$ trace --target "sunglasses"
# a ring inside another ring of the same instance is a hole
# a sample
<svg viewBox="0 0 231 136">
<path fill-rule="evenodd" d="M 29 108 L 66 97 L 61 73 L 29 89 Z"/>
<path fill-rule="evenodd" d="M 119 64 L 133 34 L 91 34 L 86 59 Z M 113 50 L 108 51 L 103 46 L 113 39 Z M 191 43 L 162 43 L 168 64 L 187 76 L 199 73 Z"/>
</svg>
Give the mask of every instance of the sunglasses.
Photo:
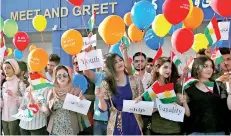
<svg viewBox="0 0 231 136">
<path fill-rule="evenodd" d="M 68 74 L 64 73 L 65 74 L 60 74 L 55 77 L 59 79 L 65 78 L 63 79 L 68 78 Z"/>
<path fill-rule="evenodd" d="M 73 62 L 73 65 L 78 65 L 78 62 Z"/>
</svg>

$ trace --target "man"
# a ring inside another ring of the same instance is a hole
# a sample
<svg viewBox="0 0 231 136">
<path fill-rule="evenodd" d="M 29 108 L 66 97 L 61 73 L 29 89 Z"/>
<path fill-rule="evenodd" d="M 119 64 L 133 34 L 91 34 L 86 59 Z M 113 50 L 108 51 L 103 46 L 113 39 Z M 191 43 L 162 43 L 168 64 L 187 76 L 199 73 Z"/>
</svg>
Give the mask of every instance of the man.
<svg viewBox="0 0 231 136">
<path fill-rule="evenodd" d="M 151 74 L 151 73 L 153 69 L 153 65 L 155 64 L 152 63 L 153 59 L 151 58 L 147 58 L 147 60 L 146 71 Z"/>
<path fill-rule="evenodd" d="M 149 87 L 152 80 L 151 74 L 145 71 L 147 70 L 145 70 L 146 64 L 146 55 L 144 53 L 138 52 L 134 54 L 133 59 L 133 65 L 136 71 L 135 74 L 135 76 L 141 80 L 143 85 L 143 88 L 146 89 Z"/>
<path fill-rule="evenodd" d="M 60 57 L 56 54 L 52 54 L 49 56 L 49 60 L 47 66 L 46 78 L 51 81 L 53 81 L 53 71 L 56 66 L 59 65 L 60 61 Z"/>
<path fill-rule="evenodd" d="M 27 79 L 28 77 L 28 72 L 27 63 L 24 61 L 18 61 L 18 64 L 20 68 L 20 73 L 18 74 L 18 78 L 21 80 Z"/>
</svg>

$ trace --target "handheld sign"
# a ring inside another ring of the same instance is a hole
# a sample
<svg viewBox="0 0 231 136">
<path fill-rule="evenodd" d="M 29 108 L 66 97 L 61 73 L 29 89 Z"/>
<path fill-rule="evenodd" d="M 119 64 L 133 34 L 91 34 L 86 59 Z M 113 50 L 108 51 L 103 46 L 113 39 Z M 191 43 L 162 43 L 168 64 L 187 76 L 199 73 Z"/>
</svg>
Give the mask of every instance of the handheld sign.
<svg viewBox="0 0 231 136">
<path fill-rule="evenodd" d="M 30 118 L 28 109 L 24 109 L 26 110 L 19 110 L 19 112 L 17 114 L 13 115 L 12 116 L 12 117 L 23 121 L 28 121 L 26 122 L 32 121 L 33 117 L 31 117 Z"/>
<path fill-rule="evenodd" d="M 183 122 L 184 119 L 185 109 L 184 107 L 180 106 L 179 105 L 174 103 L 168 104 L 162 104 L 162 102 L 158 99 L 156 99 L 157 106 L 160 116 L 163 118 L 177 122 Z"/>
<path fill-rule="evenodd" d="M 84 44 L 82 45 L 84 45 L 82 49 L 83 50 L 84 50 L 90 46 L 91 45 L 93 47 L 95 47 L 97 43 L 97 38 L 95 33 L 94 36 L 93 34 L 90 38 L 88 37 L 83 37 L 83 40 Z"/>
<path fill-rule="evenodd" d="M 221 36 L 221 40 L 229 40 L 229 34 L 230 22 L 218 22 L 218 24 Z"/>
<path fill-rule="evenodd" d="M 91 104 L 91 101 L 85 100 L 80 100 L 79 97 L 73 95 L 68 93 L 66 96 L 63 106 L 63 109 L 65 109 L 75 112 L 80 113 L 86 115 L 87 115 L 88 112 Z"/>
<path fill-rule="evenodd" d="M 151 116 L 152 114 L 153 109 L 154 105 L 154 102 L 141 101 L 137 103 L 136 104 L 134 100 L 123 100 L 123 110 L 121 111 L 132 113 L 138 114 Z"/>
<path fill-rule="evenodd" d="M 103 55 L 101 49 L 96 49 L 98 50 L 93 50 L 87 53 L 85 53 L 87 52 L 79 53 L 77 57 L 79 68 L 80 71 L 84 70 L 93 69 L 99 68 L 103 67 L 104 63 L 103 59 Z"/>
</svg>

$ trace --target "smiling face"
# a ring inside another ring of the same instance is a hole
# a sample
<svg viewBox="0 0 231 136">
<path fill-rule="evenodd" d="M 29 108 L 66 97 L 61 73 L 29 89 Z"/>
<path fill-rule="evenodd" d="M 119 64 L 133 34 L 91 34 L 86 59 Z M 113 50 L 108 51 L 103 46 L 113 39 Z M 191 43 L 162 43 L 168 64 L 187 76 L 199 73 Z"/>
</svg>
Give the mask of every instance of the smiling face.
<svg viewBox="0 0 231 136">
<path fill-rule="evenodd" d="M 160 65 L 159 72 L 160 76 L 163 76 L 165 78 L 169 78 L 169 77 L 171 74 L 171 63 L 167 62 L 165 62 L 161 67 Z"/>
<path fill-rule="evenodd" d="M 125 70 L 125 67 L 123 59 L 118 56 L 116 56 L 114 62 L 115 60 L 114 68 L 116 72 L 120 72 Z"/>
<path fill-rule="evenodd" d="M 56 76 L 57 81 L 59 85 L 59 86 L 66 87 L 64 86 L 68 85 L 69 81 L 69 75 L 67 71 L 63 69 L 61 69 L 57 71 Z"/>
<path fill-rule="evenodd" d="M 200 78 L 204 78 L 207 79 L 211 78 L 211 77 L 213 73 L 213 66 L 212 62 L 208 60 L 209 61 L 206 61 L 199 75 Z"/>
</svg>

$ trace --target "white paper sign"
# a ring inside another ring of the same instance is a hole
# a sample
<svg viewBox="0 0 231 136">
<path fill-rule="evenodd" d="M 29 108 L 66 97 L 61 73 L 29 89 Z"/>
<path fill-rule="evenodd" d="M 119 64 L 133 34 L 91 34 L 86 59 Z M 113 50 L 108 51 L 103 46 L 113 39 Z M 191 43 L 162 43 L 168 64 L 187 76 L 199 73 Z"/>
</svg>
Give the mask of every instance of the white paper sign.
<svg viewBox="0 0 231 136">
<path fill-rule="evenodd" d="M 24 109 L 26 110 L 18 110 L 20 111 L 16 114 L 11 116 L 14 118 L 24 121 L 29 121 L 27 122 L 32 121 L 33 118 L 27 116 L 29 115 L 28 110 L 28 109 Z"/>
<path fill-rule="evenodd" d="M 160 100 L 158 99 L 156 99 L 158 110 L 161 117 L 163 118 L 177 122 L 183 122 L 184 119 L 185 109 L 184 107 L 180 106 L 179 105 L 174 103 L 170 104 L 162 104 Z"/>
<path fill-rule="evenodd" d="M 94 36 L 93 34 L 90 38 L 88 37 L 83 37 L 84 44 L 82 45 L 84 45 L 82 49 L 83 50 L 87 48 L 88 46 L 92 45 L 92 47 L 95 47 L 97 44 L 97 38 L 95 33 Z"/>
<path fill-rule="evenodd" d="M 79 68 L 80 71 L 85 70 L 99 68 L 103 67 L 104 64 L 102 50 L 100 49 L 96 49 L 98 50 L 93 50 L 87 53 L 85 52 L 78 54 L 77 57 Z"/>
<path fill-rule="evenodd" d="M 122 111 L 126 112 L 139 114 L 143 115 L 147 115 L 151 116 L 152 114 L 153 108 L 154 106 L 154 102 L 151 102 L 141 101 L 137 103 L 136 104 L 134 100 L 123 100 L 123 109 Z"/>
<path fill-rule="evenodd" d="M 0 49 L 0 61 L 3 61 L 4 57 L 4 52 L 5 54 L 6 47 L 5 46 L 1 48 Z"/>
<path fill-rule="evenodd" d="M 221 36 L 221 40 L 228 40 L 229 38 L 229 34 L 230 22 L 218 22 L 218 25 L 220 30 Z"/>
<path fill-rule="evenodd" d="M 73 95 L 68 93 L 66 96 L 63 106 L 63 109 L 65 109 L 75 112 L 80 113 L 86 115 L 87 115 L 88 112 L 91 104 L 91 101 L 85 100 L 80 100 L 79 97 Z"/>
</svg>

